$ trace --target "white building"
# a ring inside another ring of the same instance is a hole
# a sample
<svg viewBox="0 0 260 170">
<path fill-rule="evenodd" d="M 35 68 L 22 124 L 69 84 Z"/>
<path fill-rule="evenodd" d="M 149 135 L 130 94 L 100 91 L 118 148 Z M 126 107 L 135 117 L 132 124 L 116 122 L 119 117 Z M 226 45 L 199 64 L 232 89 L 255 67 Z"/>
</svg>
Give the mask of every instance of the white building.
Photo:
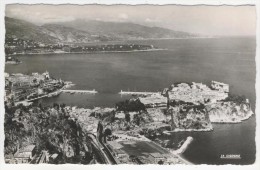
<svg viewBox="0 0 260 170">
<path fill-rule="evenodd" d="M 220 91 L 229 92 L 229 85 L 221 82 L 213 81 L 212 80 L 211 85 L 212 88 Z"/>
</svg>

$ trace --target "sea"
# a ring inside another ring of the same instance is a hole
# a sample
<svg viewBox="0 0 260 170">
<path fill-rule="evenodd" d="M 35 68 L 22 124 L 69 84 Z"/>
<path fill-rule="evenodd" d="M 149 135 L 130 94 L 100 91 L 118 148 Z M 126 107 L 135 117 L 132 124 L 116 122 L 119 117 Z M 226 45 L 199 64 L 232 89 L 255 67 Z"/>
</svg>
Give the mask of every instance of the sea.
<svg viewBox="0 0 260 170">
<path fill-rule="evenodd" d="M 40 99 L 38 102 L 44 105 L 51 105 L 54 103 L 64 103 L 68 105 L 88 108 L 99 107 L 114 107 L 116 102 L 123 101 L 132 97 L 118 94 L 121 90 L 128 91 L 141 91 L 158 92 L 176 82 L 193 82 L 204 83 L 209 85 L 212 80 L 223 82 L 230 85 L 230 93 L 246 96 L 250 101 L 254 111 L 256 99 L 255 90 L 256 64 L 255 61 L 256 41 L 255 37 L 223 37 L 219 38 L 167 39 L 153 40 L 138 40 L 119 42 L 106 42 L 97 44 L 138 44 L 151 45 L 164 50 L 156 51 L 124 52 L 113 52 L 82 54 L 52 54 L 20 55 L 16 57 L 23 62 L 17 65 L 5 65 L 5 72 L 10 73 L 17 73 L 30 74 L 34 72 L 42 73 L 48 70 L 52 77 L 59 78 L 66 81 L 71 81 L 76 84 L 72 89 L 85 90 L 97 90 L 98 94 L 61 94 L 55 97 Z M 237 124 L 213 124 L 214 130 L 209 132 L 176 132 L 166 137 L 161 137 L 162 140 L 169 140 L 173 142 L 178 142 L 184 139 L 188 136 L 195 138 L 186 151 L 181 155 L 186 159 L 195 164 L 253 164 L 255 161 L 256 148 L 255 143 L 255 132 L 256 122 L 255 115 L 247 120 Z M 239 155 L 240 158 L 234 159 L 223 159 L 220 155 Z"/>
</svg>

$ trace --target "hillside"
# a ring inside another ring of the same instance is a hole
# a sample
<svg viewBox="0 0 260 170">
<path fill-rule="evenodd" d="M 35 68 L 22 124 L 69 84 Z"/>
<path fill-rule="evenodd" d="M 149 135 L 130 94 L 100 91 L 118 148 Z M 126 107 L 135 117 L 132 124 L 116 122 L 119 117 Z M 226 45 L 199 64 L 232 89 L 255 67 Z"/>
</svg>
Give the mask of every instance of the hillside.
<svg viewBox="0 0 260 170">
<path fill-rule="evenodd" d="M 66 27 L 59 25 L 51 24 L 42 26 L 38 26 L 28 22 L 16 19 L 6 17 L 5 19 L 6 31 L 6 37 L 13 37 L 21 39 L 30 40 L 32 40 L 37 42 L 52 43 L 63 42 L 67 43 L 80 42 L 87 42 L 91 40 L 91 36 L 89 33 L 82 31 L 77 30 L 73 28 Z"/>
<path fill-rule="evenodd" d="M 132 23 L 118 22 L 114 22 L 94 21 L 75 20 L 70 22 L 56 23 L 58 25 L 62 25 L 68 27 L 74 28 L 82 31 L 86 31 L 89 32 L 94 35 L 103 35 L 109 37 L 113 39 L 124 39 L 122 38 L 131 39 L 154 38 L 170 38 L 185 37 L 196 36 L 185 32 L 175 31 L 172 30 L 159 27 L 150 27 Z"/>
<path fill-rule="evenodd" d="M 194 35 L 188 33 L 176 31 L 158 27 L 150 27 L 132 23 L 105 22 L 101 21 L 89 21 L 77 20 L 69 22 L 47 24 L 40 26 L 27 22 L 22 20 L 5 17 L 6 37 L 10 38 L 10 37 L 22 39 L 31 40 L 39 42 L 50 43 L 56 43 L 60 42 L 65 43 L 80 43 L 104 41 L 123 40 L 155 38 L 174 38 L 193 37 Z"/>
<path fill-rule="evenodd" d="M 54 42 L 58 41 L 57 40 L 55 37 L 49 36 L 49 35 L 45 33 L 44 29 L 43 29 L 40 27 L 28 22 L 20 20 L 7 17 L 5 17 L 5 23 L 6 33 L 6 37 L 11 38 L 11 37 L 16 38 L 36 41 L 49 43 Z"/>
<path fill-rule="evenodd" d="M 88 32 L 77 30 L 76 29 L 63 26 L 54 24 L 47 24 L 49 25 L 44 25 L 44 27 L 41 27 L 47 35 L 54 37 L 56 40 L 57 38 L 59 42 L 66 42 L 70 43 L 85 42 L 94 41 L 95 39 L 91 37 L 91 36 Z"/>
</svg>

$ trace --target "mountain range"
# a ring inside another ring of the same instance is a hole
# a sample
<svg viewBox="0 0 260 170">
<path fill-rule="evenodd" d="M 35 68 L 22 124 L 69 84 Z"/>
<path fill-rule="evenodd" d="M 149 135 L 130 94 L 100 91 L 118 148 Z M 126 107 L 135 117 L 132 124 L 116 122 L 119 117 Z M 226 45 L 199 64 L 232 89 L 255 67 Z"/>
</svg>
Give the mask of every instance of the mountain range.
<svg viewBox="0 0 260 170">
<path fill-rule="evenodd" d="M 138 24 L 131 23 L 115 22 L 94 21 L 94 20 L 87 21 L 83 20 L 76 20 L 68 22 L 61 22 L 46 24 L 40 26 L 23 20 L 6 17 L 5 16 L 6 37 L 10 38 L 10 37 L 36 41 L 36 42 L 51 43 L 84 43 L 88 42 L 111 41 L 129 40 L 140 39 L 149 39 L 172 38 L 176 38 L 195 37 L 196 35 L 184 32 L 171 30 L 169 29 L 158 27 L 150 27 Z"/>
</svg>

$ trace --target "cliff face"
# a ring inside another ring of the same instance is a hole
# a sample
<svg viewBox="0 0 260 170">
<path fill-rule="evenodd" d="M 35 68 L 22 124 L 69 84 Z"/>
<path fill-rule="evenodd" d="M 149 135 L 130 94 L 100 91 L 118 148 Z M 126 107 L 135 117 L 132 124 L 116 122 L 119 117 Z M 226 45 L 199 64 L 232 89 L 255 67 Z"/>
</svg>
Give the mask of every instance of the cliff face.
<svg viewBox="0 0 260 170">
<path fill-rule="evenodd" d="M 218 102 L 208 106 L 207 108 L 209 115 L 210 120 L 211 122 L 220 123 L 238 123 L 249 118 L 253 113 L 248 103 L 244 103 L 238 104 L 234 102 L 230 101 L 227 101 L 223 102 Z"/>
<path fill-rule="evenodd" d="M 209 116 L 207 110 L 206 110 L 204 105 L 198 105 L 200 106 L 183 104 L 182 105 L 175 107 L 170 107 L 168 110 L 168 115 L 169 113 L 172 117 L 171 122 L 170 122 L 172 126 L 172 130 L 177 131 L 192 131 L 190 130 L 199 131 L 203 131 L 212 130 L 212 125 L 209 119 Z"/>
</svg>

